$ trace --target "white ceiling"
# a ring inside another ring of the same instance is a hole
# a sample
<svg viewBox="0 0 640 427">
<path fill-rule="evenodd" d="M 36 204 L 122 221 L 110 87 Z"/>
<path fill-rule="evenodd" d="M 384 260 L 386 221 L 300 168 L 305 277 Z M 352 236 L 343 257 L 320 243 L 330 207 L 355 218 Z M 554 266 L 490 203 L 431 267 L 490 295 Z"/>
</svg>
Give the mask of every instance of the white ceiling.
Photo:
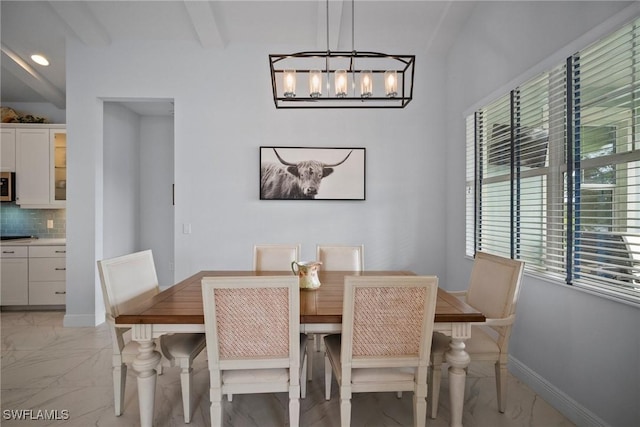
<svg viewBox="0 0 640 427">
<path fill-rule="evenodd" d="M 152 40 L 178 40 L 195 41 L 205 49 L 223 49 L 232 44 L 257 44 L 279 46 L 290 44 L 293 40 L 297 46 L 309 46 L 303 50 L 325 50 L 327 46 L 327 0 L 274 1 L 260 0 L 206 1 L 202 0 L 126 1 L 12 1 L 2 0 L 0 4 L 1 22 L 1 51 L 0 98 L 2 102 L 49 102 L 62 109 L 66 108 L 65 55 L 65 40 L 74 38 L 89 46 L 107 46 L 115 41 Z M 401 1 L 357 0 L 329 0 L 329 49 L 334 50 L 352 50 L 352 6 L 355 10 L 354 45 L 356 49 L 405 54 L 441 54 L 449 48 L 474 6 L 474 1 L 444 1 L 422 0 Z M 39 66 L 29 58 L 34 53 L 42 53 L 52 62 L 48 67 Z M 149 112 L 142 109 L 145 103 L 136 103 L 128 106 L 142 114 L 159 114 L 154 106 Z M 172 109 L 168 103 L 162 103 L 161 111 Z M 399 46 L 406 46 L 407 51 L 395 52 Z"/>
</svg>

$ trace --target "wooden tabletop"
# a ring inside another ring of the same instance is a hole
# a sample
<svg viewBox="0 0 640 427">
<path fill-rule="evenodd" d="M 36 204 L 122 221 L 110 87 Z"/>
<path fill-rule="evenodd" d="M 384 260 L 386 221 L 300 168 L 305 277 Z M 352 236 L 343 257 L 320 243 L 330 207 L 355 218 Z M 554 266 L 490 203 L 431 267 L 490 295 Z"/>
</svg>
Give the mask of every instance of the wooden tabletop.
<svg viewBox="0 0 640 427">
<path fill-rule="evenodd" d="M 260 276 L 291 275 L 291 272 L 221 271 L 202 271 L 151 298 L 139 306 L 116 317 L 115 324 L 204 324 L 201 284 L 202 277 L 221 276 Z M 344 276 L 349 275 L 379 276 L 390 275 L 415 275 L 408 271 L 369 271 L 357 273 L 344 271 L 319 271 L 321 287 L 315 290 L 300 290 L 301 324 L 316 323 L 341 323 Z M 485 320 L 484 315 L 443 290 L 439 287 L 435 318 L 435 322 L 481 322 Z"/>
</svg>

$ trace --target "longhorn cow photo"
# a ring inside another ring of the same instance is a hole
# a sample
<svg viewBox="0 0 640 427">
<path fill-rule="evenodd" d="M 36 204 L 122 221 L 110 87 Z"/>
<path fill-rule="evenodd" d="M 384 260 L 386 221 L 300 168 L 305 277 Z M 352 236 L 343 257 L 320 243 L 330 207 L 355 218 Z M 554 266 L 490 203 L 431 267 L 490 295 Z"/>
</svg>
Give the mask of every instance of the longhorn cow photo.
<svg viewBox="0 0 640 427">
<path fill-rule="evenodd" d="M 280 147 L 260 147 L 260 200 L 302 200 L 306 199 L 343 200 L 364 200 L 365 196 L 364 188 L 365 180 L 364 172 L 365 148 L 302 148 Z"/>
</svg>

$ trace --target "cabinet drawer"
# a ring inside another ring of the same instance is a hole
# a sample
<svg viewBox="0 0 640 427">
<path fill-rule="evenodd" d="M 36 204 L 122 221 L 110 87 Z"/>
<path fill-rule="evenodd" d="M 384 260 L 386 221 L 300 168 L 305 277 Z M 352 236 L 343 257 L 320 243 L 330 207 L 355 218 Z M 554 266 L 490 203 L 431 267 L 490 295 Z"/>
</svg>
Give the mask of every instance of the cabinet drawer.
<svg viewBox="0 0 640 427">
<path fill-rule="evenodd" d="M 32 258 L 52 258 L 50 257 L 62 258 L 66 257 L 66 246 L 31 246 L 29 249 L 29 256 Z"/>
<path fill-rule="evenodd" d="M 65 304 L 66 291 L 65 290 L 65 282 L 60 282 L 53 281 L 49 282 L 29 283 L 29 305 L 60 305 Z"/>
<path fill-rule="evenodd" d="M 26 258 L 28 255 L 28 246 L 2 246 L 0 252 L 0 258 Z"/>
<path fill-rule="evenodd" d="M 66 279 L 66 258 L 29 258 L 29 282 L 50 281 L 60 281 L 64 282 Z"/>
</svg>

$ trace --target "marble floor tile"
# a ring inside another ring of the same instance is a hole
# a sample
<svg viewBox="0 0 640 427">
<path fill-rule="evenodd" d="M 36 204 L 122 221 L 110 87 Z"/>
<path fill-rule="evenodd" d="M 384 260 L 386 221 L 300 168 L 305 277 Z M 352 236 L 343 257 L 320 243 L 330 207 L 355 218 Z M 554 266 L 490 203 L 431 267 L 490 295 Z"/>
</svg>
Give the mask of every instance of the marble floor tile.
<svg viewBox="0 0 640 427">
<path fill-rule="evenodd" d="M 0 424 L 4 427 L 58 426 L 71 427 L 137 427 L 139 423 L 136 376 L 133 369 L 128 369 L 123 416 L 116 417 L 114 413 L 111 367 L 111 343 L 108 330 L 103 324 L 95 328 L 64 328 L 62 324 L 63 312 L 1 312 L 0 317 L 2 341 L 0 381 L 1 403 Z M 503 414 L 498 413 L 492 365 L 473 364 L 468 370 L 463 421 L 464 427 L 572 427 L 572 423 L 513 376 L 509 376 L 507 411 Z M 224 427 L 280 427 L 288 425 L 287 393 L 234 396 L 233 402 L 223 401 Z M 352 427 L 413 426 L 412 393 L 404 393 L 399 400 L 394 393 L 359 393 L 352 396 Z M 322 353 L 314 352 L 314 380 L 308 383 L 307 398 L 300 402 L 300 423 L 301 427 L 331 427 L 340 425 L 340 408 L 337 384 L 333 384 L 331 401 L 324 400 L 324 364 Z M 155 427 L 184 426 L 178 367 L 167 367 L 157 380 L 154 422 Z M 209 401 L 209 377 L 205 351 L 193 362 L 193 409 L 191 427 L 210 426 Z M 447 373 L 444 369 L 437 419 L 427 418 L 426 427 L 446 427 L 450 423 Z M 40 410 L 68 418 L 63 420 L 24 420 L 10 419 L 12 409 L 17 414 L 36 416 Z"/>
</svg>

